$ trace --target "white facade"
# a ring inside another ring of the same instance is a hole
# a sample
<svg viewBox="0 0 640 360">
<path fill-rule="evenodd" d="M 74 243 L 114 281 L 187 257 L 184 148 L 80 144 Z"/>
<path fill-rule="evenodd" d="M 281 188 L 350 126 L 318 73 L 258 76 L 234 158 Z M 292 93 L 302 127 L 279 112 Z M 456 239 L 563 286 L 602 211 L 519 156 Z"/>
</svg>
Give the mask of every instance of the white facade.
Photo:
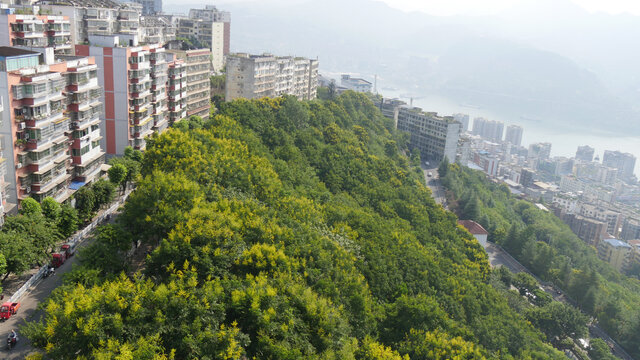
<svg viewBox="0 0 640 360">
<path fill-rule="evenodd" d="M 304 58 L 284 57 L 277 57 L 270 55 L 259 55 L 235 54 L 227 58 L 226 100 L 230 101 L 237 98 L 245 98 L 249 99 L 280 96 L 286 94 L 295 96 L 302 101 L 315 98 L 317 94 L 318 78 L 318 61 Z"/>
<path fill-rule="evenodd" d="M 411 146 L 420 151 L 423 160 L 441 161 L 445 156 L 451 161 L 455 161 L 460 133 L 461 124 L 449 116 L 442 117 L 437 115 L 437 113 L 423 112 L 422 109 L 408 106 L 399 106 L 397 128 L 402 131 L 408 131 L 411 135 Z"/>
</svg>

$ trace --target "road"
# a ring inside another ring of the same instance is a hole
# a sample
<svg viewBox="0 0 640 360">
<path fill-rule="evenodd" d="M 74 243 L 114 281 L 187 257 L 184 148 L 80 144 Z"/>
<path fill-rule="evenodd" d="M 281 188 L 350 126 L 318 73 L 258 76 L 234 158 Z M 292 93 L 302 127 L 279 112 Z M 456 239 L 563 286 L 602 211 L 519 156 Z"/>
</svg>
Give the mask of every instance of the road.
<svg viewBox="0 0 640 360">
<path fill-rule="evenodd" d="M 539 279 L 526 268 L 505 251 L 494 244 L 488 242 L 486 249 L 490 263 L 492 267 L 503 266 L 507 267 L 513 273 L 525 272 L 535 277 L 541 285 L 542 289 L 547 293 L 552 296 L 553 300 L 570 304 L 577 307 L 577 305 L 572 299 L 567 297 L 562 291 L 550 284 L 543 282 Z M 612 353 L 621 359 L 628 360 L 634 360 L 631 356 L 604 331 L 595 324 L 588 324 L 589 332 L 592 337 L 597 337 L 606 341 L 612 348 Z"/>
<path fill-rule="evenodd" d="M 62 274 L 70 271 L 77 258 L 74 256 L 57 269 L 55 275 L 41 279 L 35 283 L 31 290 L 20 299 L 21 306 L 17 314 L 13 316 L 5 322 L 0 323 L 0 335 L 2 339 L 2 350 L 0 350 L 0 359 L 23 359 L 33 350 L 28 339 L 20 334 L 19 327 L 25 323 L 25 320 L 31 320 L 40 313 L 37 308 L 38 304 L 48 297 L 54 289 L 62 284 Z M 6 337 L 10 332 L 12 328 L 18 333 L 19 341 L 16 346 L 11 350 L 6 350 Z"/>
<path fill-rule="evenodd" d="M 63 274 L 69 272 L 77 261 L 77 256 L 73 256 L 57 269 L 55 275 L 41 279 L 33 284 L 33 285 L 19 300 L 21 305 L 19 311 L 9 319 L 0 323 L 0 340 L 2 340 L 0 351 L 0 360 L 24 359 L 29 353 L 33 352 L 29 339 L 22 335 L 19 328 L 27 322 L 41 317 L 43 312 L 37 309 L 38 305 L 46 299 L 52 292 L 52 291 L 63 283 Z M 110 222 L 114 222 L 117 215 L 118 206 L 124 203 L 128 195 L 132 191 L 128 191 L 125 195 L 120 197 L 118 203 L 114 202 L 111 208 L 104 210 L 94 219 L 94 224 L 98 225 L 105 220 Z M 19 340 L 16 346 L 9 351 L 6 347 L 6 336 L 8 336 L 12 329 L 16 330 Z M 86 234 L 78 243 L 76 251 L 90 243 L 92 231 L 85 229 Z M 112 214 L 107 217 L 106 214 Z"/>
<path fill-rule="evenodd" d="M 513 273 L 525 272 L 533 276 L 541 285 L 542 289 L 550 295 L 556 301 L 567 303 L 577 306 L 573 300 L 565 296 L 563 292 L 552 285 L 544 282 L 538 278 L 509 254 L 501 248 L 491 243 L 487 243 L 486 250 L 491 267 L 505 266 Z M 444 189 L 438 177 L 437 166 L 433 168 L 433 164 L 427 165 L 423 162 L 422 167 L 427 185 L 431 189 L 433 198 L 436 202 L 446 208 L 446 201 Z M 624 350 L 624 349 L 595 324 L 590 324 L 589 327 L 590 334 L 603 339 L 613 347 L 612 351 L 614 355 L 625 360 L 634 360 Z M 428 176 L 430 171 L 432 176 Z"/>
<path fill-rule="evenodd" d="M 436 202 L 446 208 L 446 201 L 444 188 L 441 185 L 438 175 L 437 166 L 431 163 L 429 167 L 423 162 L 422 167 L 424 173 L 425 179 L 427 185 L 431 191 L 433 197 Z M 428 174 L 431 173 L 431 176 Z"/>
</svg>

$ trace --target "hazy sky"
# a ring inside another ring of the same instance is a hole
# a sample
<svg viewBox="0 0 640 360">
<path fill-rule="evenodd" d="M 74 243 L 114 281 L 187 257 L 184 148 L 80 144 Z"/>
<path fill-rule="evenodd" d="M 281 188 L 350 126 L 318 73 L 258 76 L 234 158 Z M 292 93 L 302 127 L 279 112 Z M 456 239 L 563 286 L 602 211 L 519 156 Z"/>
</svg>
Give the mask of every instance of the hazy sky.
<svg viewBox="0 0 640 360">
<path fill-rule="evenodd" d="M 422 11 L 430 14 L 439 15 L 451 15 L 455 14 L 478 15 L 492 14 L 512 7 L 524 2 L 535 2 L 535 0 L 381 0 L 393 7 L 408 11 Z M 601 11 L 611 13 L 615 13 L 628 12 L 636 15 L 640 15 L 640 1 L 636 0 L 570 0 L 590 11 Z M 251 1 L 253 0 L 205 0 L 204 3 L 212 3 L 219 4 Z M 169 3 L 179 3 L 179 0 L 164 0 Z M 301 0 L 279 0 L 283 2 L 299 1 Z"/>
<path fill-rule="evenodd" d="M 464 14 L 489 14 L 515 6 L 526 1 L 531 3 L 531 0 L 436 0 L 382 0 L 390 5 L 405 10 L 418 10 L 433 14 L 441 15 Z M 640 14 L 640 1 L 634 0 L 570 0 L 590 11 L 600 11 L 612 13 L 628 12 L 635 14 Z"/>
</svg>

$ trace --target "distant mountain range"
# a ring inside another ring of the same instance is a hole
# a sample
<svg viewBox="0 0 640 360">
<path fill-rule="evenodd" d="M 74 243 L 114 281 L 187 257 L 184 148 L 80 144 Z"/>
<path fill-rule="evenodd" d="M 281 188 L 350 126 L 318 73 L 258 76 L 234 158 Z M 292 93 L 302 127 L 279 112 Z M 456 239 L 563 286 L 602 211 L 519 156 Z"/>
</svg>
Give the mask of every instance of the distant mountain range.
<svg viewBox="0 0 640 360">
<path fill-rule="evenodd" d="M 361 73 L 371 79 L 376 73 L 381 83 L 413 92 L 437 94 L 461 103 L 475 104 L 508 115 L 527 114 L 541 119 L 549 125 L 609 132 L 640 135 L 640 32 L 640 18 L 629 15 L 591 14 L 567 0 L 538 0 L 522 4 L 496 16 L 476 17 L 439 17 L 415 12 L 409 13 L 394 9 L 381 2 L 366 0 L 280 1 L 279 0 L 222 4 L 218 7 L 232 12 L 232 51 L 301 55 L 320 59 L 321 71 Z M 185 9 L 190 4 L 182 2 L 178 9 Z M 171 4 L 165 6 L 171 12 Z"/>
</svg>

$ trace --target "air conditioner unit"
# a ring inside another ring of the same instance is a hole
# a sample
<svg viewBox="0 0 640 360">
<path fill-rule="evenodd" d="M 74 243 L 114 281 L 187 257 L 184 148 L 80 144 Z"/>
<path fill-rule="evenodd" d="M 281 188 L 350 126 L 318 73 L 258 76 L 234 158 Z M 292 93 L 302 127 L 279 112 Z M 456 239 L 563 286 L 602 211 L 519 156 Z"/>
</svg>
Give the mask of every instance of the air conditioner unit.
<svg viewBox="0 0 640 360">
<path fill-rule="evenodd" d="M 21 130 L 24 130 L 26 126 L 27 125 L 23 122 L 22 122 L 18 124 L 18 128 Z"/>
<path fill-rule="evenodd" d="M 31 186 L 27 186 L 25 191 L 28 193 L 32 192 L 31 191 Z"/>
<path fill-rule="evenodd" d="M 24 135 L 24 139 L 27 140 L 29 140 L 30 136 L 29 137 L 29 133 L 25 133 Z"/>
<path fill-rule="evenodd" d="M 18 169 L 22 168 L 23 164 L 20 162 L 19 161 L 16 165 L 17 170 Z"/>
</svg>

